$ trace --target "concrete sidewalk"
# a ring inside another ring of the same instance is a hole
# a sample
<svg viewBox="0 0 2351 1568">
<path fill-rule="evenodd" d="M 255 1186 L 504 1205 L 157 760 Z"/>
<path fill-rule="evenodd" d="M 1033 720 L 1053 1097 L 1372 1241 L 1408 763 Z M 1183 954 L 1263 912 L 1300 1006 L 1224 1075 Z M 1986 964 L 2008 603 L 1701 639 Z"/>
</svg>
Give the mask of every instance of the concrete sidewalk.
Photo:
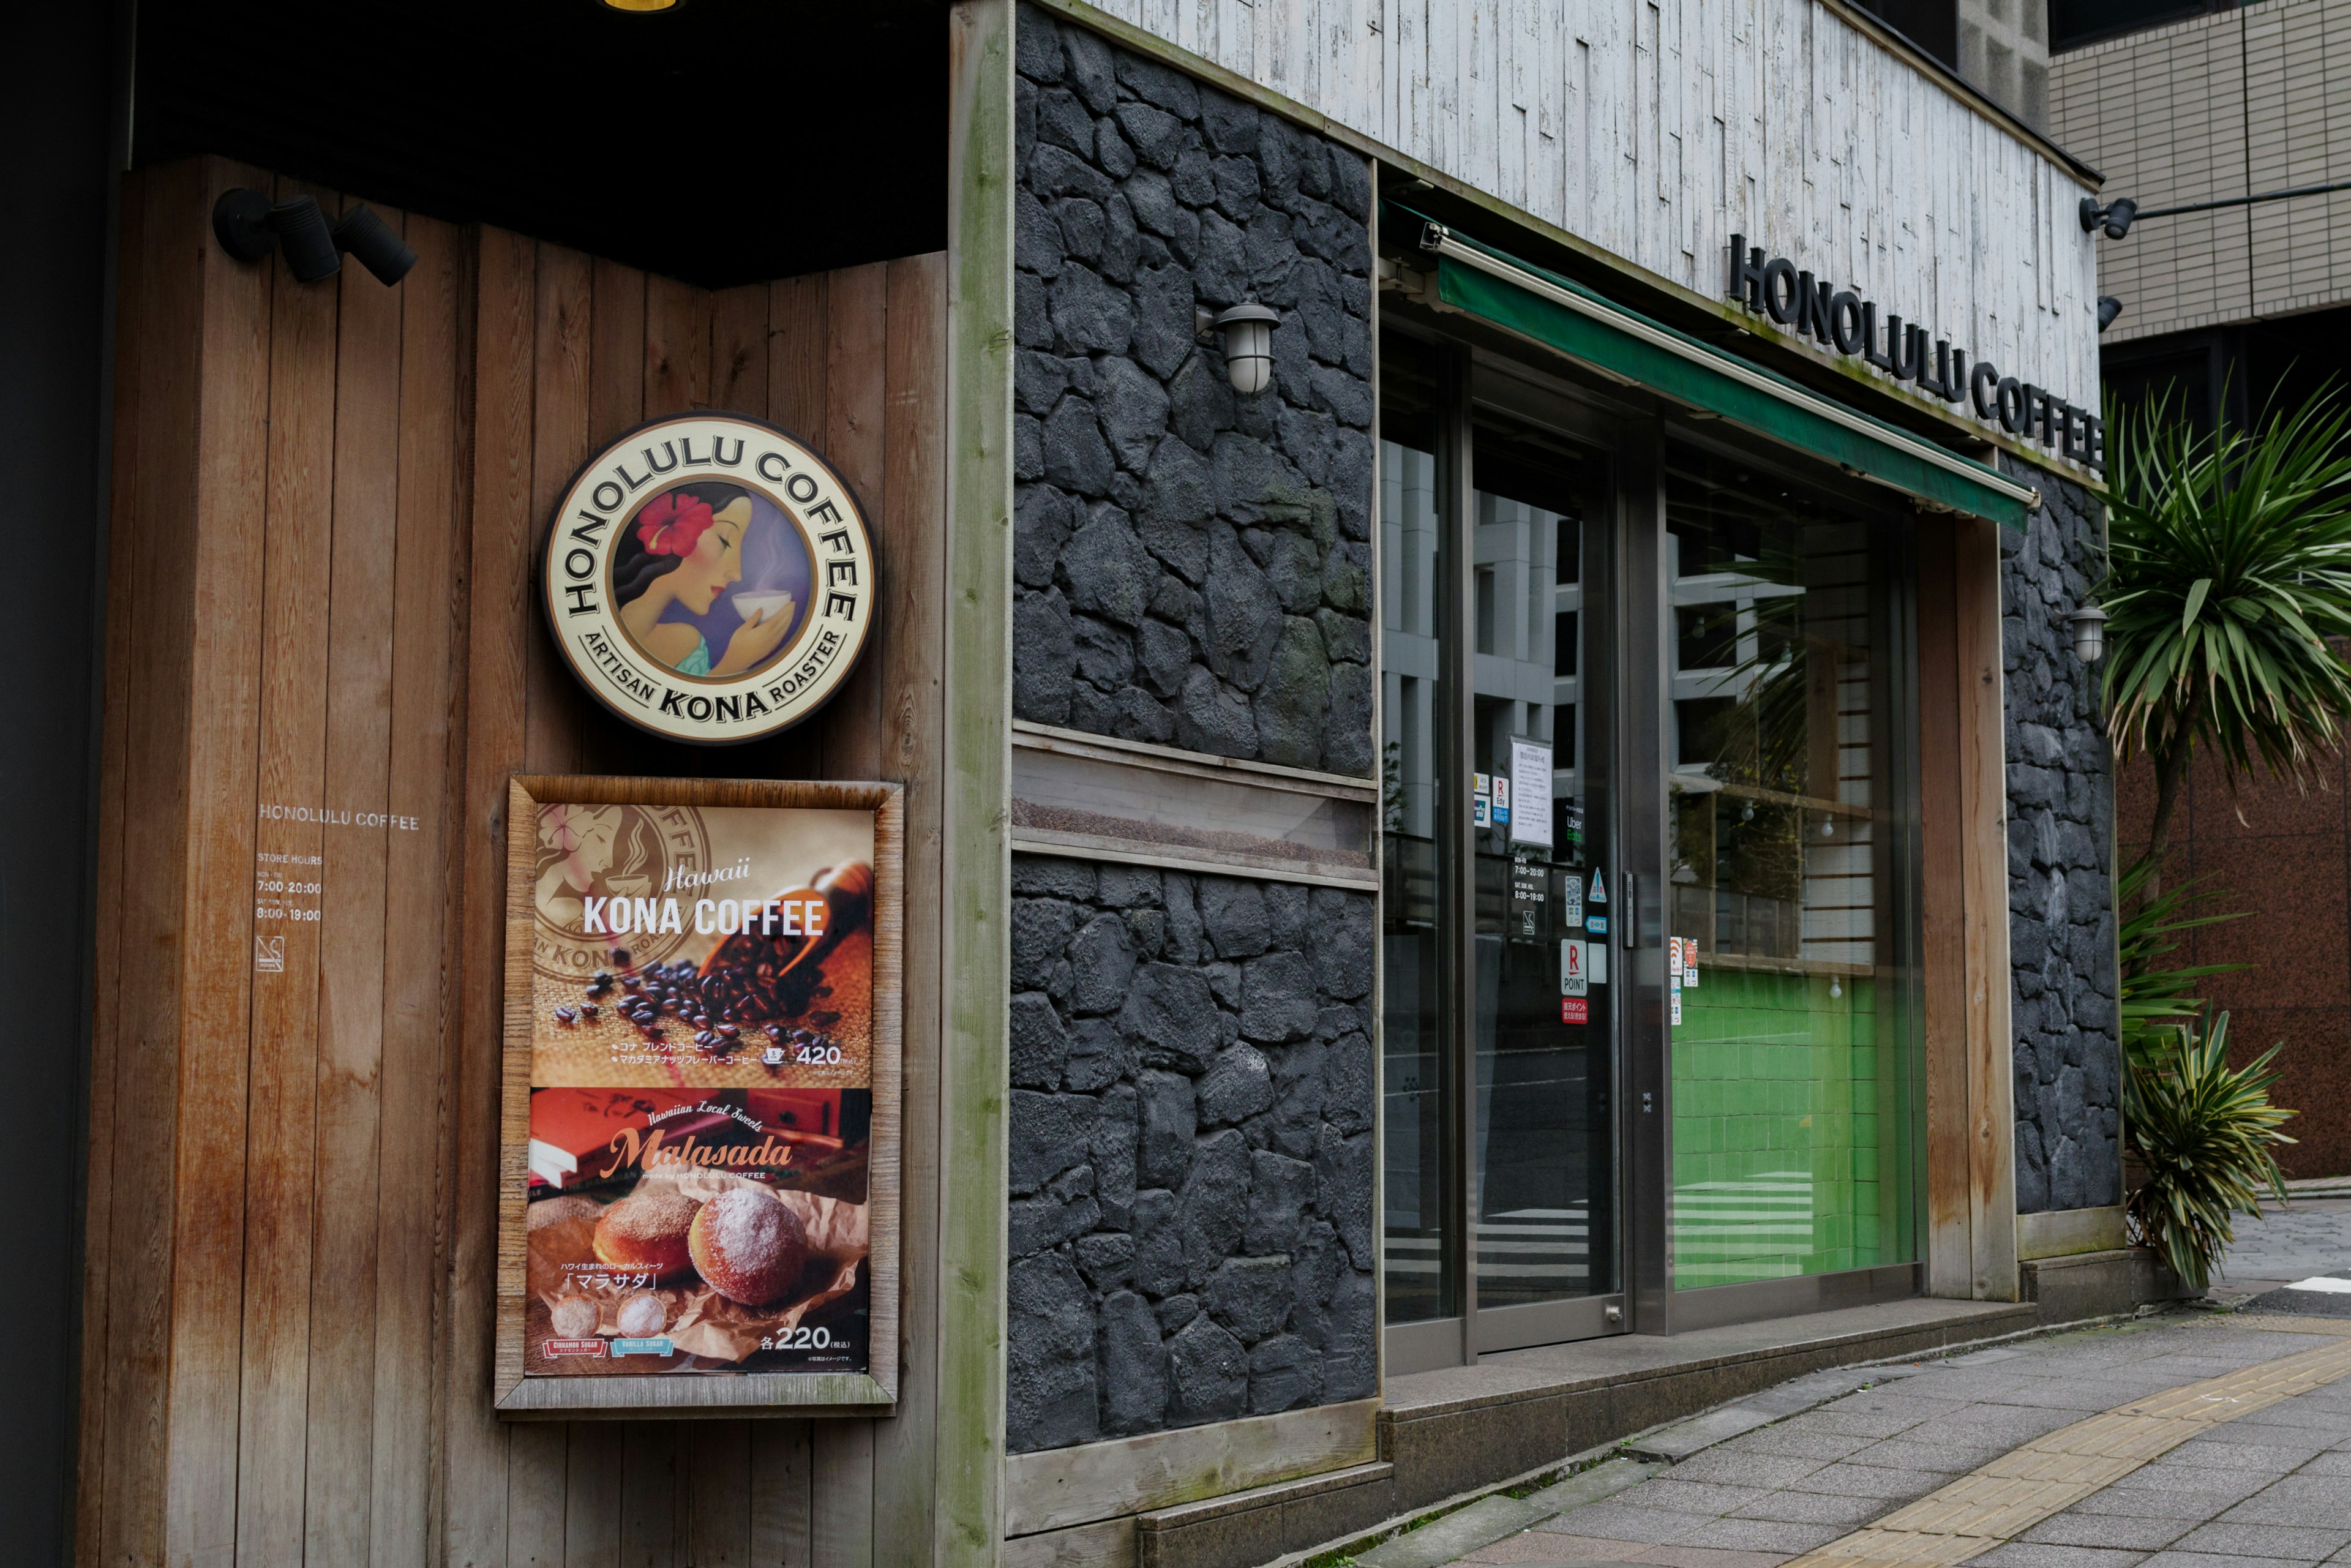
<svg viewBox="0 0 2351 1568">
<path fill-rule="evenodd" d="M 1939 1361 L 1884 1368 L 1875 1385 L 1712 1445 L 1611 1495 L 1565 1507 L 1509 1534 L 1425 1526 L 1356 1558 L 1363 1568 L 1428 1568 L 1438 1563 L 1544 1564 L 1640 1563 L 1667 1568 L 1771 1568 L 1823 1549 L 1888 1562 L 1954 1562 L 1948 1535 L 1889 1551 L 1885 1528 L 1907 1519 L 1906 1509 L 1987 1466 L 2006 1476 L 2005 1458 L 2079 1423 L 2202 1382 L 2332 1349 L 2331 1378 L 2351 1371 L 2351 1323 L 2178 1314 L 2129 1327 L 2079 1332 Z M 2262 1568 L 2351 1562 L 2351 1381 L 2330 1381 L 2232 1419 L 2211 1420 L 2171 1451 L 2121 1474 L 2039 1518 L 2001 1544 L 1976 1540 L 1970 1554 L 1991 1568 Z M 2223 1391 L 2189 1397 L 2191 1411 L 2226 1407 L 2241 1396 Z M 1511 1522 L 1501 1509 L 1482 1503 L 1493 1526 Z M 1870 1543 L 1848 1540 L 1877 1521 Z M 1543 1505 L 1541 1492 L 1513 1506 Z"/>
</svg>

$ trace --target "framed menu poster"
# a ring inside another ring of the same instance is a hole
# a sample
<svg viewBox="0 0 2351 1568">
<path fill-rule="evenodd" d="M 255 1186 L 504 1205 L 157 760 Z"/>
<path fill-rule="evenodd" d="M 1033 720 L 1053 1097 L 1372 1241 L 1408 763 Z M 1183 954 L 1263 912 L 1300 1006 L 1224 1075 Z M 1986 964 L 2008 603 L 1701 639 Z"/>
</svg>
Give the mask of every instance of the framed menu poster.
<svg viewBox="0 0 2351 1568">
<path fill-rule="evenodd" d="M 668 1410 L 885 1407 L 895 1402 L 904 800 L 897 785 L 603 778 L 517 778 L 510 784 L 496 1390 L 502 1412 L 569 1416 Z"/>
</svg>

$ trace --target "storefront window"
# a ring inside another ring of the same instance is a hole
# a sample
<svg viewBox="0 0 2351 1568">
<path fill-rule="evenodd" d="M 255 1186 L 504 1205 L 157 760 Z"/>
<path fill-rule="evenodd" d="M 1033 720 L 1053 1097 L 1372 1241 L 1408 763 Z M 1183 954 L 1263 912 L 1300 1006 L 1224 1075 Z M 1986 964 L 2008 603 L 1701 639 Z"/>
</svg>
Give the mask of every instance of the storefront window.
<svg viewBox="0 0 2351 1568">
<path fill-rule="evenodd" d="M 1670 579 L 1671 932 L 1696 964 L 1671 995 L 1674 1281 L 1683 1290 L 1879 1266 L 1914 1258 L 1906 1064 L 1889 976 L 1892 658 L 1886 632 L 1884 536 L 1870 522 L 1747 462 L 1676 444 L 1668 449 L 1667 565 Z"/>
</svg>

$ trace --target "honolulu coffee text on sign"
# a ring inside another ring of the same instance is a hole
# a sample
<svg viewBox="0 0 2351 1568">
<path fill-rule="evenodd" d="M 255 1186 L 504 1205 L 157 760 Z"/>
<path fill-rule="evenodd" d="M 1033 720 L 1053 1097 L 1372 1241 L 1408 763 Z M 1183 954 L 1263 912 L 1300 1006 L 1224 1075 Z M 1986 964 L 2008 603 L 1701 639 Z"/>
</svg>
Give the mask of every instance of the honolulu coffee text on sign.
<svg viewBox="0 0 2351 1568">
<path fill-rule="evenodd" d="M 674 738 L 705 744 L 742 744 L 794 725 L 821 706 L 854 666 L 870 628 L 874 562 L 863 516 L 850 490 L 824 461 L 786 433 L 747 416 L 705 413 L 657 421 L 623 436 L 581 468 L 551 518 L 542 575 L 549 622 L 575 676 L 609 708 L 639 727 Z"/>
<path fill-rule="evenodd" d="M 2056 448 L 2060 455 L 2104 473 L 2106 434 L 2101 419 L 2046 389 L 2004 375 L 1989 361 L 1970 361 L 1967 351 L 1889 312 L 1881 329 L 1876 305 L 1780 257 L 1766 258 L 1764 250 L 1736 233 L 1730 236 L 1729 296 L 1750 310 L 1868 363 L 1951 403 L 1968 403 L 1980 419 L 1997 422 L 2003 431 Z"/>
</svg>

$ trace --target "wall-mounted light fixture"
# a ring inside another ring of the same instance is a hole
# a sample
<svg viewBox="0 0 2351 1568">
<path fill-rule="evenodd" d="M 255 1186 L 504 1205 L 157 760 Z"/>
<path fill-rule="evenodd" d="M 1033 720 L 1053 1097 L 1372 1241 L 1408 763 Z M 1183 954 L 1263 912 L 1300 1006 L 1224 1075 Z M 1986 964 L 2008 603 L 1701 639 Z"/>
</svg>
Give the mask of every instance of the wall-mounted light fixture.
<svg viewBox="0 0 2351 1568">
<path fill-rule="evenodd" d="M 2116 297 L 2099 296 L 2096 301 L 2096 323 L 2098 331 L 2103 332 L 2117 319 L 2124 309 L 2123 302 Z"/>
<path fill-rule="evenodd" d="M 677 9 L 682 0 L 600 0 L 605 9 L 630 14 L 655 14 Z"/>
<path fill-rule="evenodd" d="M 2105 626 L 2108 619 L 2107 612 L 2096 605 L 2086 605 L 2067 616 L 2074 654 L 2084 664 L 2094 664 L 2102 658 L 2105 645 Z"/>
<path fill-rule="evenodd" d="M 241 261 L 258 262 L 281 246 L 290 273 L 300 282 L 317 282 L 339 273 L 342 253 L 355 256 L 383 285 L 396 285 L 414 265 L 418 256 L 364 204 L 357 204 L 330 226 L 315 198 L 306 195 L 274 204 L 259 191 L 237 187 L 224 193 L 214 204 L 213 223 L 216 239 L 227 253 Z"/>
<path fill-rule="evenodd" d="M 1228 377 L 1235 391 L 1245 397 L 1262 392 L 1271 380 L 1270 332 L 1280 318 L 1275 310 L 1254 303 L 1243 303 L 1215 314 L 1205 308 L 1196 309 L 1196 334 L 1202 338 L 1220 331 Z"/>
<path fill-rule="evenodd" d="M 2094 233 L 2103 225 L 2107 238 L 2118 240 L 2126 235 L 2137 214 L 2137 203 L 2129 197 L 2118 198 L 2102 207 L 2094 197 L 2085 196 L 2080 199 L 2078 210 L 2081 225 L 2085 233 Z"/>
</svg>

